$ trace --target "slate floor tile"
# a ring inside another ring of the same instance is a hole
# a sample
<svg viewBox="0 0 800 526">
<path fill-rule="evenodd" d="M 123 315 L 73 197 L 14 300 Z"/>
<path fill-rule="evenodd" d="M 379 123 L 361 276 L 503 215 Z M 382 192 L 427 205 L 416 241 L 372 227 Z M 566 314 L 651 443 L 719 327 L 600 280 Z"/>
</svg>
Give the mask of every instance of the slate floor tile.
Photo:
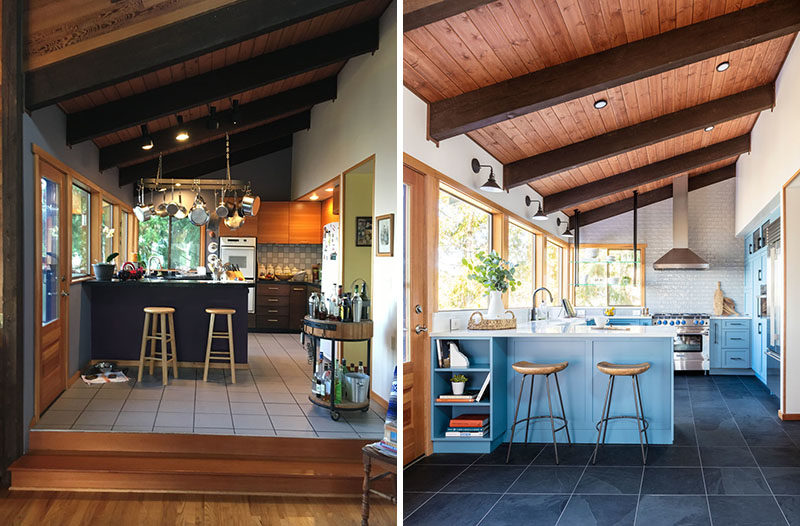
<svg viewBox="0 0 800 526">
<path fill-rule="evenodd" d="M 703 473 L 705 478 L 707 493 L 710 495 L 714 494 L 719 495 L 770 495 L 769 488 L 759 468 L 728 467 L 722 468 L 712 468 L 704 467 Z"/>
<path fill-rule="evenodd" d="M 575 491 L 576 494 L 601 494 L 605 495 L 616 494 L 638 494 L 642 479 L 643 469 L 634 467 L 610 467 L 590 466 L 585 470 Z"/>
<path fill-rule="evenodd" d="M 557 449 L 558 455 L 558 465 L 563 466 L 585 466 L 589 461 L 589 459 L 594 450 L 594 446 L 581 444 L 579 445 L 559 444 Z M 556 465 L 555 451 L 552 444 L 547 444 L 537 457 L 533 461 L 533 465 Z"/>
<path fill-rule="evenodd" d="M 526 470 L 512 486 L 508 491 L 511 493 L 549 493 L 553 494 L 570 493 L 574 490 L 579 480 L 584 469 L 583 467 L 545 466 L 529 466 Z"/>
<path fill-rule="evenodd" d="M 519 476 L 525 468 L 521 466 L 476 466 L 474 465 L 469 467 L 441 490 L 443 492 L 455 492 L 462 493 L 477 492 L 504 493 Z"/>
<path fill-rule="evenodd" d="M 698 451 L 698 447 L 684 446 L 670 446 L 654 445 L 647 448 L 647 466 L 654 466 L 691 467 L 700 466 Z"/>
<path fill-rule="evenodd" d="M 511 450 L 511 454 L 509 460 L 509 465 L 529 465 L 534 459 L 542 450 L 544 446 L 541 444 L 514 444 Z M 505 465 L 508 452 L 508 443 L 502 444 L 491 453 L 480 456 L 475 462 L 478 464 L 486 464 Z"/>
<path fill-rule="evenodd" d="M 544 526 L 555 525 L 569 498 L 568 496 L 550 495 L 504 495 L 495 505 L 480 524 L 488 526 L 516 526 L 523 522 L 527 524 L 532 524 Z"/>
<path fill-rule="evenodd" d="M 458 524 L 465 526 L 475 526 L 499 499 L 499 494 L 440 494 L 435 495 L 403 521 L 403 526 L 425 526 L 451 524 L 454 517 L 458 517 Z M 486 524 L 494 524 L 490 522 Z"/>
<path fill-rule="evenodd" d="M 435 494 L 431 492 L 413 492 L 405 491 L 403 495 L 403 517 L 405 518 L 417 509 Z"/>
<path fill-rule="evenodd" d="M 800 496 L 777 496 L 776 498 L 781 509 L 790 526 L 800 526 Z"/>
<path fill-rule="evenodd" d="M 708 500 L 712 520 L 714 524 L 744 526 L 785 526 L 787 522 L 773 496 L 721 496 L 709 495 Z"/>
<path fill-rule="evenodd" d="M 573 495 L 557 524 L 561 526 L 633 526 L 637 508 L 638 498 L 634 495 Z"/>
<path fill-rule="evenodd" d="M 700 446 L 700 455 L 703 467 L 755 467 L 756 463 L 751 453 L 749 448 L 738 446 L 728 447 L 730 446 Z"/>
<path fill-rule="evenodd" d="M 761 469 L 773 493 L 777 495 L 800 495 L 800 468 L 792 467 L 765 467 Z"/>
<path fill-rule="evenodd" d="M 404 471 L 404 491 L 438 491 L 452 480 L 466 468 L 465 466 L 418 465 L 413 465 Z"/>
<path fill-rule="evenodd" d="M 646 467 L 645 467 L 642 485 L 642 494 L 667 495 L 705 495 L 705 489 L 701 469 L 697 468 Z"/>
<path fill-rule="evenodd" d="M 800 467 L 800 449 L 793 447 L 750 447 L 758 465 L 764 467 Z"/>
<path fill-rule="evenodd" d="M 674 526 L 678 525 L 697 526 L 710 525 L 711 523 L 706 496 L 676 496 L 642 495 L 639 501 L 636 522 L 636 526 Z"/>
</svg>

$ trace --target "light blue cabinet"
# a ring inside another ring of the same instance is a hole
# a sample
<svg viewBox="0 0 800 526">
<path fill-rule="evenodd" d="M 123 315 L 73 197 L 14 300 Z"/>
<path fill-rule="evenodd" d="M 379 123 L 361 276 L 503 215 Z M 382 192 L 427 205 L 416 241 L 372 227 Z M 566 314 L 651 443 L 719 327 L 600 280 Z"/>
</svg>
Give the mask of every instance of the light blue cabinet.
<svg viewBox="0 0 800 526">
<path fill-rule="evenodd" d="M 751 343 L 751 320 L 742 318 L 732 319 L 716 319 L 711 319 L 710 330 L 710 347 L 709 351 L 710 367 L 714 369 L 746 369 L 751 367 L 750 347 Z"/>
<path fill-rule="evenodd" d="M 613 316 L 615 317 L 609 317 L 609 325 L 616 326 L 647 326 L 652 325 L 652 320 L 649 318 L 631 318 L 619 317 Z"/>
<path fill-rule="evenodd" d="M 766 357 L 764 353 L 766 344 L 766 318 L 760 318 L 761 290 L 762 285 L 766 285 L 766 275 L 768 255 L 768 249 L 764 246 L 759 247 L 753 243 L 753 231 L 744 238 L 745 262 L 744 304 L 740 310 L 750 316 L 749 353 L 750 366 L 757 377 L 766 385 Z M 776 209 L 767 220 L 772 221 L 778 217 L 779 213 Z"/>
</svg>

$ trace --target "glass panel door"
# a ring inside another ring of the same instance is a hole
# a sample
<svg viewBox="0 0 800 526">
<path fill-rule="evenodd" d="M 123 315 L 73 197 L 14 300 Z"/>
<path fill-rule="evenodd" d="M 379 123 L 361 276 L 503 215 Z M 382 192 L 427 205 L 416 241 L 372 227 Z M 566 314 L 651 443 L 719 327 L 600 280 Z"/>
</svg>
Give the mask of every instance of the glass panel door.
<svg viewBox="0 0 800 526">
<path fill-rule="evenodd" d="M 42 221 L 41 227 L 42 237 L 41 257 L 42 273 L 42 323 L 47 324 L 57 319 L 60 312 L 60 279 L 62 262 L 60 260 L 60 184 L 43 177 L 41 181 L 41 201 L 42 211 L 41 215 Z"/>
</svg>

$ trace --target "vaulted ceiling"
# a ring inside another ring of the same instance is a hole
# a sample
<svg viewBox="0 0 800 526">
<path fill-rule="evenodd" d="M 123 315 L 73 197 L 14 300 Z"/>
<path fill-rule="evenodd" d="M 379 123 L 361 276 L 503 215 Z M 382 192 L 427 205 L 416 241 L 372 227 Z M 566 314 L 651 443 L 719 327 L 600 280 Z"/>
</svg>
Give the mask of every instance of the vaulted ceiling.
<svg viewBox="0 0 800 526">
<path fill-rule="evenodd" d="M 545 212 L 581 210 L 581 226 L 631 209 L 633 190 L 640 192 L 640 205 L 671 197 L 672 177 L 688 173 L 692 190 L 736 175 L 734 169 L 724 169 L 749 150 L 749 135 L 760 112 L 774 106 L 774 82 L 800 27 L 800 3 L 795 0 L 666 0 L 647 2 L 632 0 L 507 0 L 491 1 L 415 0 L 404 6 L 404 85 L 429 104 L 429 136 L 436 141 L 465 134 L 504 164 L 504 184 L 507 189 L 526 184 L 544 196 Z M 724 72 L 716 69 L 725 61 L 730 65 Z M 608 102 L 602 109 L 594 106 L 599 100 Z"/>
<path fill-rule="evenodd" d="M 311 127 L 310 110 L 315 104 L 336 98 L 337 75 L 350 58 L 378 49 L 378 20 L 391 0 L 310 0 L 272 3 L 259 0 L 189 0 L 179 3 L 168 1 L 110 3 L 106 2 L 31 0 L 29 8 L 28 70 L 26 74 L 26 106 L 31 110 L 57 103 L 67 115 L 67 142 L 71 145 L 91 139 L 100 150 L 100 170 L 119 167 L 121 186 L 156 174 L 158 154 L 163 154 L 164 177 L 196 177 L 225 166 L 224 134 L 231 134 L 231 164 L 242 162 L 291 146 L 292 133 Z M 183 143 L 175 140 L 181 118 L 191 138 Z M 155 145 L 151 150 L 142 150 L 144 124 Z M 219 125 L 208 125 L 212 106 Z"/>
</svg>

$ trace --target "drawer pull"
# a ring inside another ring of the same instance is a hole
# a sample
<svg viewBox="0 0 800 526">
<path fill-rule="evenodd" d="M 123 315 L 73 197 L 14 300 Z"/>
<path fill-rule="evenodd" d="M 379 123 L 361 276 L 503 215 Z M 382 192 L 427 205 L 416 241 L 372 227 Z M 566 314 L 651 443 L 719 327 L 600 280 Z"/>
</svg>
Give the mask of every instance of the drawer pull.
<svg viewBox="0 0 800 526">
<path fill-rule="evenodd" d="M 741 338 L 731 338 L 731 340 L 740 341 L 743 339 Z"/>
<path fill-rule="evenodd" d="M 293 289 L 291 290 L 298 291 L 303 291 L 306 289 L 303 287 L 293 287 Z"/>
<path fill-rule="evenodd" d="M 273 322 L 277 323 L 279 321 L 276 319 L 267 319 L 268 322 Z"/>
<path fill-rule="evenodd" d="M 743 359 L 739 357 L 732 357 L 731 360 L 737 360 L 742 361 Z"/>
<path fill-rule="evenodd" d="M 276 313 L 279 311 L 275 309 L 268 309 L 267 312 L 270 313 Z"/>
<path fill-rule="evenodd" d="M 280 300 L 273 298 L 268 298 L 267 301 L 270 302 L 277 302 Z"/>
</svg>

